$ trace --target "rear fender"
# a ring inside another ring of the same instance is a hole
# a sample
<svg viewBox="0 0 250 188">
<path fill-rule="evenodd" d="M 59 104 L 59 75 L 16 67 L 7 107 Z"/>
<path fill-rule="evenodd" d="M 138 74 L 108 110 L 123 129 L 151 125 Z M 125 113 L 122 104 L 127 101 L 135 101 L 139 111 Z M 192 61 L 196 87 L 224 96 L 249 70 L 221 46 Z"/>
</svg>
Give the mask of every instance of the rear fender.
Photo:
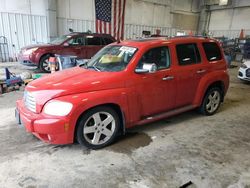
<svg viewBox="0 0 250 188">
<path fill-rule="evenodd" d="M 229 86 L 229 76 L 226 70 L 224 71 L 215 71 L 208 74 L 203 77 L 200 81 L 197 89 L 195 99 L 194 97 L 193 105 L 197 107 L 200 106 L 208 88 L 214 83 L 219 81 L 223 83 L 223 91 L 224 97 L 227 91 Z"/>
</svg>

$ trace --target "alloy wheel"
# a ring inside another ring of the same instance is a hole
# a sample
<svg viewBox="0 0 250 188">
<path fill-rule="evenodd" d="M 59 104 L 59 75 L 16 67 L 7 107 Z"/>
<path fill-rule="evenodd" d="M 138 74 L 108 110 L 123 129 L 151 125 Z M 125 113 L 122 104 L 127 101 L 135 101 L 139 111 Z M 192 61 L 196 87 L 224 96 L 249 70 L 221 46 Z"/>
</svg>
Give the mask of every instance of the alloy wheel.
<svg viewBox="0 0 250 188">
<path fill-rule="evenodd" d="M 219 91 L 215 90 L 209 94 L 208 99 L 206 105 L 206 109 L 209 113 L 213 113 L 214 112 L 218 109 L 221 99 L 221 95 L 220 95 Z"/>
<path fill-rule="evenodd" d="M 100 145 L 105 143 L 110 140 L 110 139 L 113 135 L 116 127 L 115 122 L 116 124 L 115 119 L 111 114 L 107 112 L 102 111 L 100 112 L 94 113 L 93 115 L 88 118 L 84 125 L 83 130 L 83 135 L 85 139 L 89 144 L 96 145 Z"/>
</svg>

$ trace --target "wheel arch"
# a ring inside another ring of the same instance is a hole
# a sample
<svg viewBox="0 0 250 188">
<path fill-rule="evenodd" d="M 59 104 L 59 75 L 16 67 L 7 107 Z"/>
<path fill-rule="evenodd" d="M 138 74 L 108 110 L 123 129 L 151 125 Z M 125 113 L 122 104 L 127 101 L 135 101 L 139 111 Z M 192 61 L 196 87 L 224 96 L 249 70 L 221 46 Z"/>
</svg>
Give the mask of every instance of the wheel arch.
<svg viewBox="0 0 250 188">
<path fill-rule="evenodd" d="M 84 114 L 91 110 L 92 109 L 96 108 L 97 107 L 104 106 L 109 107 L 116 111 L 119 117 L 120 121 L 120 125 L 121 125 L 120 129 L 120 133 L 123 134 L 125 134 L 125 128 L 126 130 L 125 121 L 125 117 L 124 113 L 119 105 L 115 103 L 103 103 L 105 104 L 101 104 L 94 106 L 93 106 L 85 110 L 81 113 L 77 119 L 76 123 L 74 127 L 74 140 L 76 137 L 77 129 L 79 122 Z"/>
<path fill-rule="evenodd" d="M 204 94 L 205 96 L 209 89 L 210 90 L 212 88 L 216 87 L 220 89 L 221 91 L 222 96 L 221 101 L 222 103 L 224 100 L 225 90 L 225 86 L 223 82 L 224 81 L 216 81 L 210 84 L 209 85 L 207 88 L 205 93 Z M 203 97 L 204 99 L 204 96 Z"/>
<path fill-rule="evenodd" d="M 224 100 L 224 98 L 226 90 L 225 85 L 223 81 L 224 80 L 215 80 L 211 81 L 207 80 L 203 80 L 199 85 L 197 90 L 195 98 L 193 104 L 194 106 L 199 107 L 202 103 L 203 100 L 206 95 L 206 94 L 208 91 L 210 89 L 214 87 L 218 87 L 221 91 L 222 96 L 221 101 L 222 103 Z"/>
<path fill-rule="evenodd" d="M 43 57 L 47 55 L 54 56 L 54 54 L 52 53 L 45 53 L 40 56 L 38 66 L 40 66 L 41 60 Z"/>
</svg>

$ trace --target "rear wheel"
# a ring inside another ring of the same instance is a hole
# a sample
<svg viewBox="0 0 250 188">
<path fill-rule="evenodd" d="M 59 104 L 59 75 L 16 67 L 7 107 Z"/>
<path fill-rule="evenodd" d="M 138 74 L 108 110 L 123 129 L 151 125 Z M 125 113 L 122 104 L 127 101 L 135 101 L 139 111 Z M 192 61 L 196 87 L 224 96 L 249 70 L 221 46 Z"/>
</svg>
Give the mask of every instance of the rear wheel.
<svg viewBox="0 0 250 188">
<path fill-rule="evenodd" d="M 106 146 L 112 143 L 115 139 L 118 133 L 119 128 L 120 126 L 120 122 L 119 117 L 115 110 L 109 107 L 104 106 L 100 106 L 92 109 L 82 116 L 78 124 L 76 132 L 77 141 L 82 145 L 92 149 L 98 149 Z"/>
<path fill-rule="evenodd" d="M 222 99 L 222 93 L 220 89 L 216 87 L 209 89 L 206 94 L 203 100 L 202 104 L 199 108 L 199 110 L 202 114 L 207 115 L 214 115 L 212 114 L 216 113 L 220 106 Z"/>
</svg>

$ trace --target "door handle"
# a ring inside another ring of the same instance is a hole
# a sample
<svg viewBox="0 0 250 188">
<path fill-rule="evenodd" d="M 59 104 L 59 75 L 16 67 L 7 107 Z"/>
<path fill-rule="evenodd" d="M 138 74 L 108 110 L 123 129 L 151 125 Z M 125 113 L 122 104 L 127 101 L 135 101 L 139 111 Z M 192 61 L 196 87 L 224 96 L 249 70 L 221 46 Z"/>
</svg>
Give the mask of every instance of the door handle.
<svg viewBox="0 0 250 188">
<path fill-rule="evenodd" d="M 167 76 L 162 78 L 163 81 L 172 80 L 174 79 L 174 76 Z"/>
<path fill-rule="evenodd" d="M 202 69 L 204 70 L 199 70 L 198 69 L 197 74 L 201 74 L 206 72 L 206 70 Z"/>
</svg>

